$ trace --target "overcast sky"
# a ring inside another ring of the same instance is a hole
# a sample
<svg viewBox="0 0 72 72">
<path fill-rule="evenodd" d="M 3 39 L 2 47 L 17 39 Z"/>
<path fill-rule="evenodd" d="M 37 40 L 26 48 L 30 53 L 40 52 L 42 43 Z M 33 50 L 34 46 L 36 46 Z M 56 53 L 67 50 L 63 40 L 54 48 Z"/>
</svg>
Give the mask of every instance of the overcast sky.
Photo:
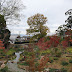
<svg viewBox="0 0 72 72">
<path fill-rule="evenodd" d="M 66 20 L 68 16 L 65 16 L 65 12 L 70 9 L 72 9 L 72 0 L 22 0 L 24 5 L 26 6 L 26 9 L 24 9 L 23 14 L 25 15 L 24 19 L 23 17 L 19 25 L 15 26 L 10 26 L 12 27 L 8 26 L 8 27 L 11 31 L 11 32 L 15 34 L 19 34 L 19 32 L 22 34 L 26 34 L 26 30 L 28 27 L 27 21 L 28 17 L 29 17 L 38 13 L 42 14 L 48 18 L 48 21 L 46 25 L 49 27 L 50 31 L 50 33 L 55 33 L 55 31 L 58 27 L 59 26 L 63 24 L 65 24 L 65 20 Z"/>
</svg>

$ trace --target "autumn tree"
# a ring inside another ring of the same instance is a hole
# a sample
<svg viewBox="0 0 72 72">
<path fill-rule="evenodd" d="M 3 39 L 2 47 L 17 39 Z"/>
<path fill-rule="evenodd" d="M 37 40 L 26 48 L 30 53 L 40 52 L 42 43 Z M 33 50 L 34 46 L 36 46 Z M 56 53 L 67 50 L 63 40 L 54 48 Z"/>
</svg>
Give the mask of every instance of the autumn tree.
<svg viewBox="0 0 72 72">
<path fill-rule="evenodd" d="M 49 28 L 46 26 L 45 25 L 47 21 L 47 17 L 46 17 L 42 14 L 38 14 L 40 13 L 36 14 L 28 18 L 27 22 L 29 26 L 29 29 L 25 30 L 27 31 L 27 34 L 33 35 L 33 38 L 38 39 L 39 39 L 47 35 L 47 32 L 49 32 Z"/>
<path fill-rule="evenodd" d="M 6 48 L 9 40 L 10 35 L 10 31 L 8 30 L 6 26 L 6 22 L 3 15 L 0 15 L 0 39 L 4 41 L 3 42 Z"/>
</svg>

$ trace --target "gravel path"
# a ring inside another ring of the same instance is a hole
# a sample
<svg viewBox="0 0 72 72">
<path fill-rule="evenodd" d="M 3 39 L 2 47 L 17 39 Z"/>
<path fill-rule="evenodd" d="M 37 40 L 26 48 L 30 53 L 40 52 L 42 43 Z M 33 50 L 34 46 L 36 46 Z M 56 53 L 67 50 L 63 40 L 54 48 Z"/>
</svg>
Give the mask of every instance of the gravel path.
<svg viewBox="0 0 72 72">
<path fill-rule="evenodd" d="M 22 52 L 15 53 L 16 57 L 17 56 L 15 60 L 12 61 L 15 63 L 11 63 L 11 61 L 8 61 L 7 65 L 9 70 L 13 72 L 27 72 L 25 70 L 18 68 L 17 63 L 19 61 L 20 55 Z"/>
<path fill-rule="evenodd" d="M 18 68 L 17 63 L 8 63 L 7 65 L 9 70 L 13 72 L 27 72 L 25 70 Z"/>
</svg>

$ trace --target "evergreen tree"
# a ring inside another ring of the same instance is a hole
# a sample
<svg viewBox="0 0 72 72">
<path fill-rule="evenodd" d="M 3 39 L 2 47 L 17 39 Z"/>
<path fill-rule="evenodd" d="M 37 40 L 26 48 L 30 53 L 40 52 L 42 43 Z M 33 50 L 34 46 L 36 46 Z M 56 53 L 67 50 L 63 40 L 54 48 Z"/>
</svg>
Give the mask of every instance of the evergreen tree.
<svg viewBox="0 0 72 72">
<path fill-rule="evenodd" d="M 3 40 L 4 46 L 7 48 L 8 43 L 10 35 L 10 31 L 8 30 L 6 26 L 6 22 L 3 15 L 0 15 L 0 39 Z"/>
</svg>

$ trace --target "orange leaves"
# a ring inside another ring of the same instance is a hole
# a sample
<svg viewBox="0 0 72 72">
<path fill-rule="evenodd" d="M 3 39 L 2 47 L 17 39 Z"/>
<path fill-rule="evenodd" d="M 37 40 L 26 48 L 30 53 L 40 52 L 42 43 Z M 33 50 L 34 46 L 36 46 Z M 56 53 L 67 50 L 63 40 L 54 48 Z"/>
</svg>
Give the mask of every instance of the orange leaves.
<svg viewBox="0 0 72 72">
<path fill-rule="evenodd" d="M 0 40 L 0 49 L 5 49 L 3 42 L 3 41 Z"/>
</svg>

